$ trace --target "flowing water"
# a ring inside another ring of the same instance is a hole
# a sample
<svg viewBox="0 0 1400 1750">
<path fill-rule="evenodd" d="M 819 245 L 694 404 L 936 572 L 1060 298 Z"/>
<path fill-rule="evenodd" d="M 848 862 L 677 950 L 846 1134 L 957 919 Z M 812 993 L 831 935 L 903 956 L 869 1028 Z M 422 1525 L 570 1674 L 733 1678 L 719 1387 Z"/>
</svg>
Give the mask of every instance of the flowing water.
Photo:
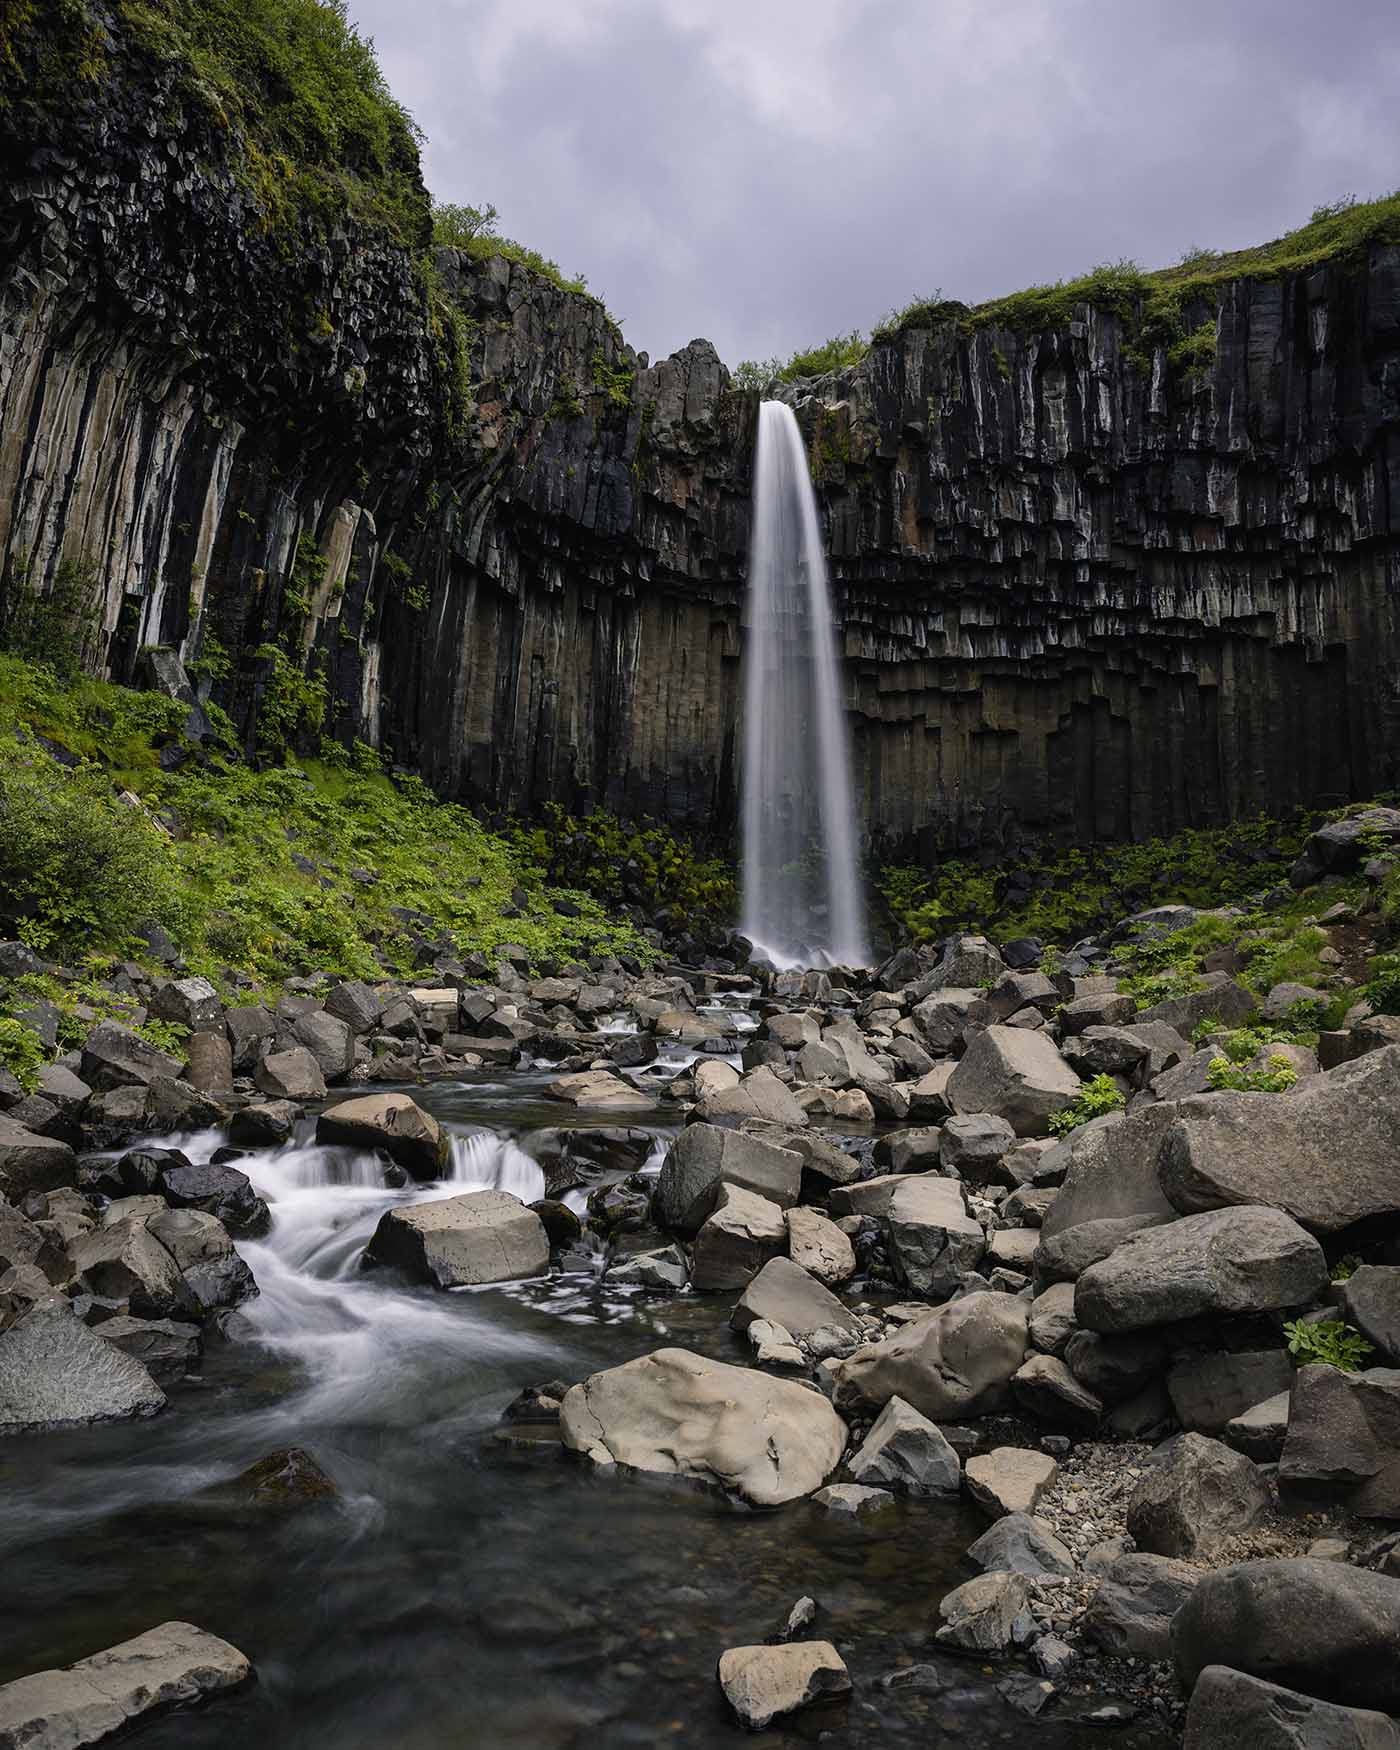
<svg viewBox="0 0 1400 1750">
<path fill-rule="evenodd" d="M 389 1189 L 372 1155 L 295 1143 L 242 1162 L 274 1212 L 271 1233 L 241 1247 L 261 1286 L 240 1341 L 209 1344 L 199 1380 L 171 1389 L 169 1409 L 153 1421 L 0 1441 L 0 1681 L 71 1661 L 172 1617 L 194 1621 L 238 1644 L 257 1665 L 257 1685 L 206 1709 L 149 1722 L 134 1737 L 143 1750 L 593 1750 L 666 1744 L 734 1749 L 748 1741 L 726 1715 L 713 1674 L 721 1649 L 773 1635 L 803 1592 L 823 1607 L 816 1631 L 842 1644 L 858 1688 L 854 1702 L 759 1737 L 759 1745 L 797 1744 L 824 1730 L 845 1747 L 1013 1744 L 1027 1729 L 976 1665 L 934 1654 L 930 1637 L 940 1593 L 965 1576 L 958 1557 L 981 1527 L 963 1506 L 898 1506 L 876 1524 L 836 1524 L 804 1502 L 770 1515 L 739 1510 L 711 1496 L 594 1475 L 550 1443 L 502 1441 L 499 1413 L 523 1384 L 580 1376 L 672 1341 L 737 1361 L 744 1354 L 726 1327 L 729 1297 L 656 1300 L 609 1288 L 596 1269 L 444 1296 L 359 1267 L 363 1247 L 386 1208 L 487 1183 L 538 1196 L 541 1171 L 520 1142 L 561 1115 L 538 1097 L 539 1076 L 415 1091 L 454 1131 L 452 1179 L 436 1186 Z M 339 1486 L 337 1501 L 255 1510 L 225 1485 L 258 1457 L 292 1443 L 308 1447 Z M 944 1693 L 881 1686 L 883 1675 L 935 1656 L 948 1679 Z M 1091 1730 L 1038 1719 L 1033 1729 L 1050 1748 L 1099 1742 Z M 1165 1745 L 1166 1736 L 1133 1730 L 1118 1745 Z M 207 1159 L 217 1137 L 185 1138 L 191 1157 Z"/>
<path fill-rule="evenodd" d="M 826 564 L 802 436 L 792 410 L 781 402 L 760 404 L 749 564 L 742 785 L 743 931 L 776 965 L 866 964 L 869 960 L 858 865 L 856 813 Z"/>
</svg>

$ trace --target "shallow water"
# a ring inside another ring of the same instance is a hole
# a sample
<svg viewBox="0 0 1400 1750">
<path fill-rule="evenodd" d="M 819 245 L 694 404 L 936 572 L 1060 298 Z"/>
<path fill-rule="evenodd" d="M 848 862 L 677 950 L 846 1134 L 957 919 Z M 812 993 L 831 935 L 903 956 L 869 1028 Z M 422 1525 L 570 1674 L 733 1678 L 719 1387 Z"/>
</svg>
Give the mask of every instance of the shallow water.
<svg viewBox="0 0 1400 1750">
<path fill-rule="evenodd" d="M 450 1295 L 414 1290 L 357 1262 L 384 1208 L 486 1181 L 537 1196 L 535 1163 L 507 1137 L 562 1120 L 528 1076 L 447 1087 L 420 1096 L 457 1134 L 452 1182 L 387 1191 L 372 1157 L 346 1150 L 286 1149 L 243 1162 L 274 1210 L 273 1233 L 241 1247 L 262 1289 L 245 1311 L 257 1341 L 208 1347 L 201 1382 L 172 1390 L 170 1408 L 155 1421 L 0 1442 L 0 1681 L 83 1656 L 174 1616 L 196 1622 L 237 1644 L 256 1664 L 257 1685 L 205 1710 L 150 1722 L 137 1736 L 149 1748 L 261 1746 L 263 1750 L 438 1750 L 442 1747 L 725 1746 L 821 1741 L 841 1746 L 1011 1743 L 1031 1729 L 1050 1746 L 1100 1742 L 1102 1733 L 1015 1714 L 977 1665 L 932 1652 L 938 1597 L 968 1574 L 958 1559 L 981 1525 L 963 1506 L 898 1506 L 873 1523 L 833 1523 L 805 1502 L 769 1515 L 738 1510 L 711 1496 L 593 1475 L 548 1442 L 521 1449 L 499 1439 L 499 1412 L 523 1384 L 582 1375 L 671 1341 L 740 1361 L 744 1353 L 727 1329 L 728 1298 L 655 1300 L 607 1289 L 590 1272 Z M 814 1632 L 839 1643 L 856 1682 L 856 1700 L 749 1740 L 726 1715 L 713 1674 L 720 1650 L 775 1634 L 803 1592 L 822 1606 Z M 281 1511 L 249 1508 L 217 1487 L 274 1447 L 305 1444 L 339 1485 L 338 1501 Z M 942 1696 L 880 1687 L 884 1673 L 933 1658 L 957 1680 Z M 1114 1738 L 1134 1748 L 1170 1740 L 1137 1728 Z M 211 1135 L 185 1144 L 197 1156 L 215 1146 Z"/>
</svg>

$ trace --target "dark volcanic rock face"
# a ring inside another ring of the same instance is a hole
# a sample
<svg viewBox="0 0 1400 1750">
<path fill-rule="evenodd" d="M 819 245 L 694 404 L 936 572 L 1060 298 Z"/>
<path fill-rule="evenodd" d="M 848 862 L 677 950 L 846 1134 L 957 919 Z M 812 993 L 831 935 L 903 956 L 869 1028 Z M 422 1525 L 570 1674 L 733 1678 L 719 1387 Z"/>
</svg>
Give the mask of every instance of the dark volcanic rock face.
<svg viewBox="0 0 1400 1750">
<path fill-rule="evenodd" d="M 168 643 L 193 658 L 211 632 L 238 658 L 216 693 L 247 731 L 277 673 L 272 642 L 326 678 L 329 730 L 377 744 L 448 793 L 501 809 L 592 800 L 720 831 L 733 819 L 741 603 L 756 397 L 736 391 L 708 343 L 644 366 L 593 299 L 565 292 L 520 264 L 438 252 L 435 273 L 468 322 L 472 407 L 454 409 L 438 319 L 410 252 L 360 221 L 269 231 L 239 170 L 237 143 L 113 26 L 108 72 L 61 108 L 0 108 L 0 545 L 8 579 L 52 580 L 61 556 L 94 558 L 101 582 L 84 652 L 91 666 L 127 677 L 143 644 Z M 1135 352 L 1124 320 L 1084 305 L 1071 323 L 1032 336 L 948 319 L 877 344 L 858 368 L 791 389 L 813 456 L 844 628 L 845 671 L 867 827 L 880 839 L 1007 847 L 1031 832 L 1080 839 L 1170 830 L 1259 808 L 1340 801 L 1397 783 L 1397 551 L 1392 505 L 1400 479 L 1400 247 L 1373 246 L 1368 257 L 1269 280 L 1238 280 L 1187 315 L 1189 329 L 1216 320 L 1214 363 L 1189 371 Z"/>
</svg>

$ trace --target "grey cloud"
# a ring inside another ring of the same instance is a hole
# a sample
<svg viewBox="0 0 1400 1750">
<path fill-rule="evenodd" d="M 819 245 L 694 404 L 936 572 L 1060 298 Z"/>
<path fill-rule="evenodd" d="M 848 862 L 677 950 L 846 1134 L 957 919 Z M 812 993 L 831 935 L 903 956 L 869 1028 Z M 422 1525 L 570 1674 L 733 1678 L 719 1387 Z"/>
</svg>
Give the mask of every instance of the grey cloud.
<svg viewBox="0 0 1400 1750">
<path fill-rule="evenodd" d="M 1338 194 L 1378 195 L 1400 181 L 1400 45 L 1389 0 L 1348 0 L 1323 11 L 1300 0 L 880 0 L 831 7 L 762 0 L 577 0 L 567 11 L 524 0 L 351 0 L 354 18 L 376 41 L 389 79 L 429 135 L 427 179 L 439 198 L 498 204 L 506 230 L 587 279 L 623 321 L 629 340 L 657 356 L 703 333 L 729 361 L 784 352 L 875 321 L 889 308 L 936 288 L 971 301 L 1125 256 L 1160 266 L 1193 244 L 1233 248 L 1277 235 Z M 815 54 L 803 20 L 818 21 Z"/>
</svg>

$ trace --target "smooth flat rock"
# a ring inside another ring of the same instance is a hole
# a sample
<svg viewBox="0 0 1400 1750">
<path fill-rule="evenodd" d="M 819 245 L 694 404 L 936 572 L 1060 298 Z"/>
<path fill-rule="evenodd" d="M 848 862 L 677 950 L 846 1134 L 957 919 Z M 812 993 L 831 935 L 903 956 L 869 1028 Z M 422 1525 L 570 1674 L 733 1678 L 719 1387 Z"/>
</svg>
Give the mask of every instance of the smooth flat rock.
<svg viewBox="0 0 1400 1750">
<path fill-rule="evenodd" d="M 727 1701 L 745 1727 L 753 1731 L 763 1730 L 774 1720 L 817 1702 L 850 1693 L 851 1681 L 843 1660 L 830 1642 L 816 1641 L 730 1648 L 719 1659 L 717 1676 Z"/>
<path fill-rule="evenodd" d="M 164 1408 L 167 1399 L 145 1366 L 80 1322 L 64 1302 L 47 1299 L 0 1335 L 0 1432 L 14 1432 L 151 1416 Z"/>
<path fill-rule="evenodd" d="M 563 1401 L 560 1426 L 564 1445 L 601 1465 L 678 1478 L 736 1493 L 755 1506 L 774 1506 L 810 1493 L 822 1486 L 843 1455 L 846 1427 L 826 1399 L 802 1385 L 753 1370 L 711 1360 L 680 1348 L 667 1348 L 598 1373 L 570 1389 Z"/>
<path fill-rule="evenodd" d="M 365 1254 L 371 1261 L 396 1267 L 415 1279 L 450 1288 L 540 1276 L 548 1272 L 550 1256 L 547 1233 L 538 1216 L 511 1194 L 490 1188 L 442 1200 L 392 1208 L 382 1216 Z"/>
<path fill-rule="evenodd" d="M 547 1098 L 582 1108 L 602 1108 L 639 1111 L 653 1109 L 655 1103 L 651 1097 L 620 1077 L 608 1071 L 586 1071 L 560 1077 L 546 1086 L 544 1093 Z"/>
<path fill-rule="evenodd" d="M 188 1706 L 238 1687 L 253 1674 L 246 1657 L 230 1644 L 188 1623 L 171 1621 L 65 1668 L 40 1672 L 0 1687 L 0 1745 L 6 1750 L 76 1750 L 102 1740 L 150 1712 Z"/>
<path fill-rule="evenodd" d="M 382 1150 L 417 1180 L 428 1181 L 443 1177 L 449 1156 L 449 1141 L 436 1120 L 405 1093 L 388 1093 L 359 1097 L 339 1103 L 318 1115 L 315 1135 L 320 1143 Z"/>
<path fill-rule="evenodd" d="M 1031 1514 L 1058 1475 L 1058 1463 L 1047 1454 L 1024 1448 L 999 1447 L 989 1453 L 976 1455 L 968 1460 L 964 1470 L 968 1491 L 980 1507 L 994 1518 L 1012 1514 Z"/>
</svg>

